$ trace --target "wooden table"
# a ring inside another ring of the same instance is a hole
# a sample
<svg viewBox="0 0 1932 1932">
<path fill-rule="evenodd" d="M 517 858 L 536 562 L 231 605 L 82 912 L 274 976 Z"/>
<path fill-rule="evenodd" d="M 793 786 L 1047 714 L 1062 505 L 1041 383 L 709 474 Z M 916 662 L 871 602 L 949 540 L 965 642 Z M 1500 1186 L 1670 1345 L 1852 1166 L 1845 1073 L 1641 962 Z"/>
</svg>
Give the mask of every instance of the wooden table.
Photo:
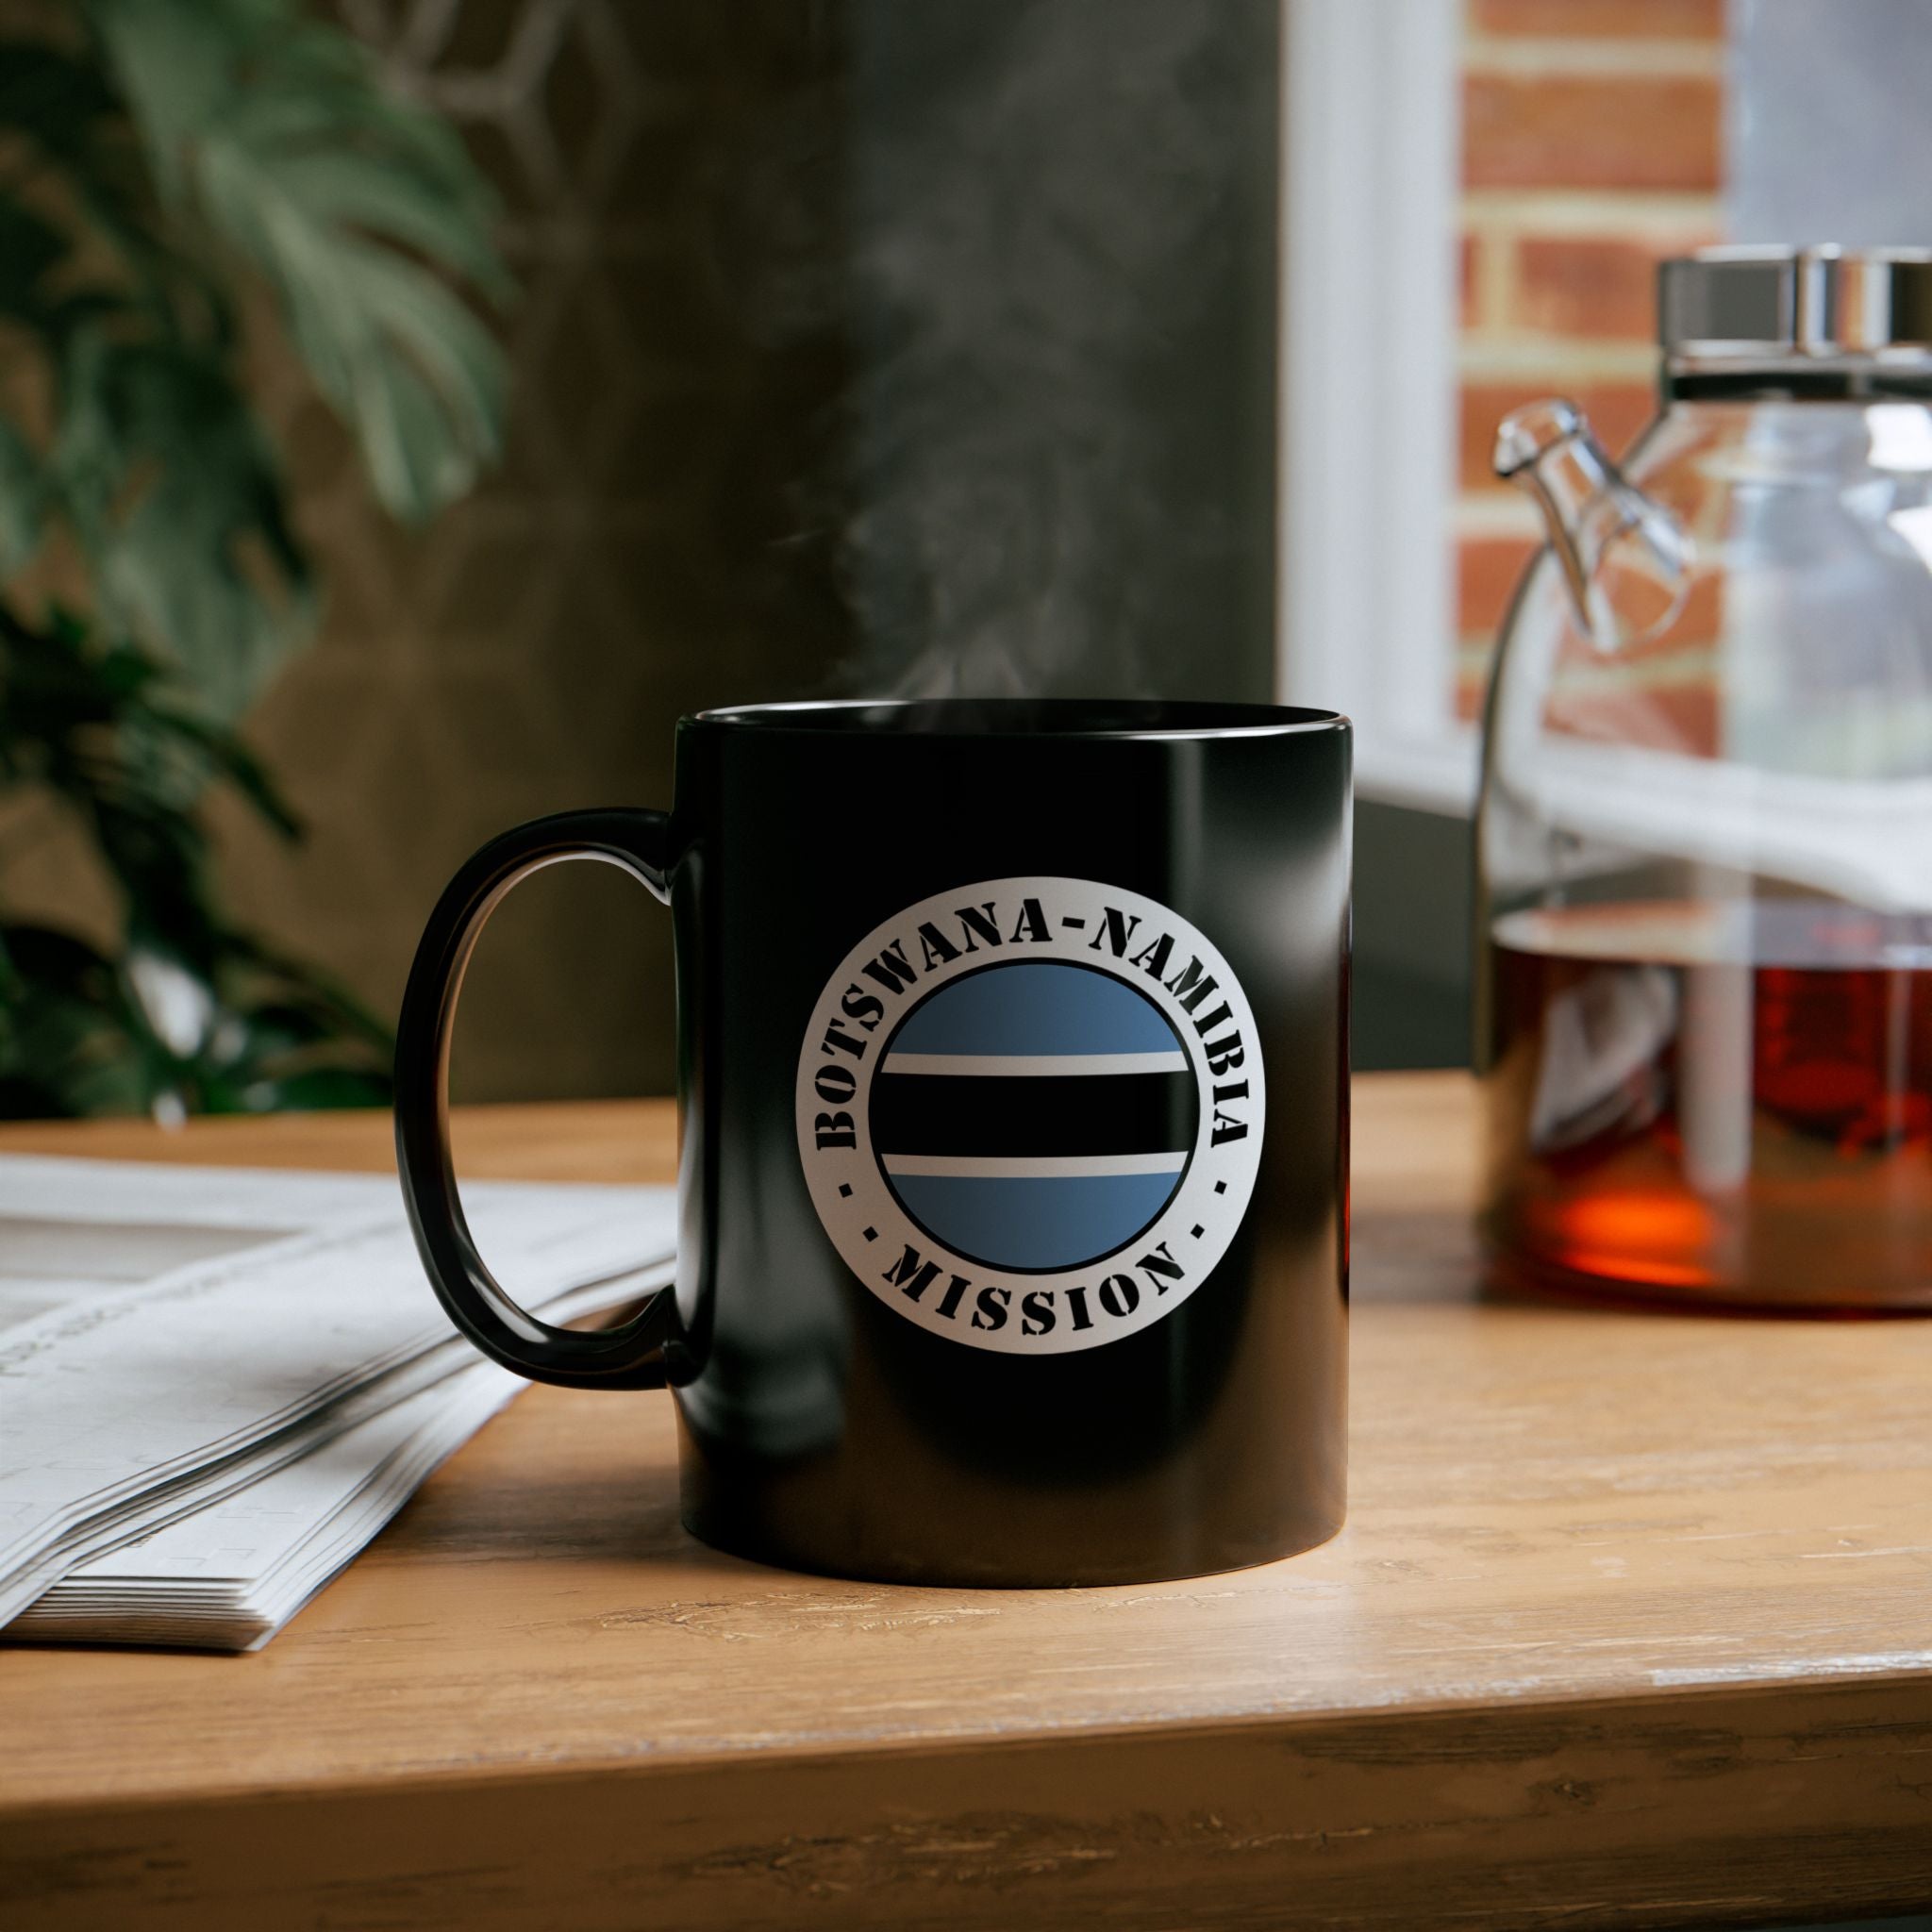
<svg viewBox="0 0 1932 1932">
<path fill-rule="evenodd" d="M 529 1392 L 449 1465 L 368 1554 L 260 1656 L 0 1653 L 0 1925 L 619 1928 L 1100 1924 L 1115 1927 L 1684 1925 L 1912 1909 L 1932 1898 L 1932 1324 L 1693 1320 L 1478 1303 L 1468 1219 L 1473 1108 L 1461 1079 L 1405 1076 L 1358 1083 L 1352 1521 L 1329 1547 L 1277 1566 L 1194 1582 L 1067 1593 L 886 1589 L 792 1576 L 709 1553 L 678 1529 L 669 1398 Z M 481 1111 L 462 1122 L 464 1166 L 476 1175 L 668 1177 L 674 1129 L 662 1105 Z M 385 1124 L 341 1117 L 158 1131 L 117 1125 L 6 1131 L 0 1145 L 206 1160 L 385 1166 Z"/>
</svg>

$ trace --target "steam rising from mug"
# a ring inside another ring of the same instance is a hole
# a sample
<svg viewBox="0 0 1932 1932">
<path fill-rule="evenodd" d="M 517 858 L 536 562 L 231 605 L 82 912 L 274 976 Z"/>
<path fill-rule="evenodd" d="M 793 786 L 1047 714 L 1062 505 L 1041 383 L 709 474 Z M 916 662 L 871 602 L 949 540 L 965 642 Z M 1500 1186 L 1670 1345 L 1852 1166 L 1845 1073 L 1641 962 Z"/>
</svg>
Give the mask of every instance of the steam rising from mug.
<svg viewBox="0 0 1932 1932">
<path fill-rule="evenodd" d="M 983 696 L 1152 690 L 1206 696 L 1265 688 L 1273 581 L 1276 10 L 1272 0 L 977 0 L 971 8 L 856 0 L 841 98 L 843 275 L 792 281 L 842 307 L 855 354 L 838 410 L 834 481 L 816 477 L 812 519 L 836 520 L 837 571 L 859 640 L 847 683 L 869 691 Z"/>
</svg>

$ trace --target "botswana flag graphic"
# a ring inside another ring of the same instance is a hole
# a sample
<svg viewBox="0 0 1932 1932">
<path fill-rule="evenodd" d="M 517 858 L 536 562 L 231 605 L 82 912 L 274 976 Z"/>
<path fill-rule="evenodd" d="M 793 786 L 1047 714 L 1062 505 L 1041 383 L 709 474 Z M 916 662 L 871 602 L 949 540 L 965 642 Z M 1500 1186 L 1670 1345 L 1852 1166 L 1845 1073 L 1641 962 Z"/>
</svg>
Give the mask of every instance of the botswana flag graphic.
<svg viewBox="0 0 1932 1932">
<path fill-rule="evenodd" d="M 991 966 L 947 982 L 910 1012 L 891 1038 L 870 1093 L 873 1145 L 900 1205 L 928 1234 L 962 1257 L 1010 1272 L 1073 1269 L 1116 1251 L 1157 1219 L 1179 1185 L 1198 1125 L 1198 1090 L 1180 1038 L 1150 998 L 1108 973 L 1076 964 L 1033 961 Z"/>
</svg>

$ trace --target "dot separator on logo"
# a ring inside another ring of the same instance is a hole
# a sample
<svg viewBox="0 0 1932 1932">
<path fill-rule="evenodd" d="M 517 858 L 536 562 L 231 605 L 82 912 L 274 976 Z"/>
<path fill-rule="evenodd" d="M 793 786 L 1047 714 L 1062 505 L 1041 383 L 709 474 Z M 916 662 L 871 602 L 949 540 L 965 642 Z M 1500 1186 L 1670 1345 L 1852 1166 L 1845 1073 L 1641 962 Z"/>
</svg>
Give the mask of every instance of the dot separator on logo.
<svg viewBox="0 0 1932 1932">
<path fill-rule="evenodd" d="M 796 1090 L 797 1136 L 808 1191 L 833 1246 L 873 1295 L 919 1326 L 970 1346 L 1004 1354 L 1058 1355 L 1106 1344 L 1156 1324 L 1191 1296 L 1227 1251 L 1253 1195 L 1262 1138 L 1266 1086 L 1254 1015 L 1228 962 L 1195 927 L 1152 899 L 1090 880 L 1026 876 L 982 882 L 924 899 L 865 936 L 826 981 L 802 1044 Z"/>
</svg>

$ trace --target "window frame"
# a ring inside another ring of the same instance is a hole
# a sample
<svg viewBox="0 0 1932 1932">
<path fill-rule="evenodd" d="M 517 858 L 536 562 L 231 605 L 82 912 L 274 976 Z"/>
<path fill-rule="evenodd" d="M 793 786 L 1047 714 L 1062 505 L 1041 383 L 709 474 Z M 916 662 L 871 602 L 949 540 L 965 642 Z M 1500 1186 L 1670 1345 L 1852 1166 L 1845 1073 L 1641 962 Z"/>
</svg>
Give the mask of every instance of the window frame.
<svg viewBox="0 0 1932 1932">
<path fill-rule="evenodd" d="M 1342 709 L 1354 720 L 1357 791 L 1363 797 L 1460 816 L 1474 808 L 1479 734 L 1455 714 L 1455 555 L 1452 523 L 1457 448 L 1461 56 L 1461 0 L 1283 0 L 1276 691 L 1284 701 Z"/>
</svg>

